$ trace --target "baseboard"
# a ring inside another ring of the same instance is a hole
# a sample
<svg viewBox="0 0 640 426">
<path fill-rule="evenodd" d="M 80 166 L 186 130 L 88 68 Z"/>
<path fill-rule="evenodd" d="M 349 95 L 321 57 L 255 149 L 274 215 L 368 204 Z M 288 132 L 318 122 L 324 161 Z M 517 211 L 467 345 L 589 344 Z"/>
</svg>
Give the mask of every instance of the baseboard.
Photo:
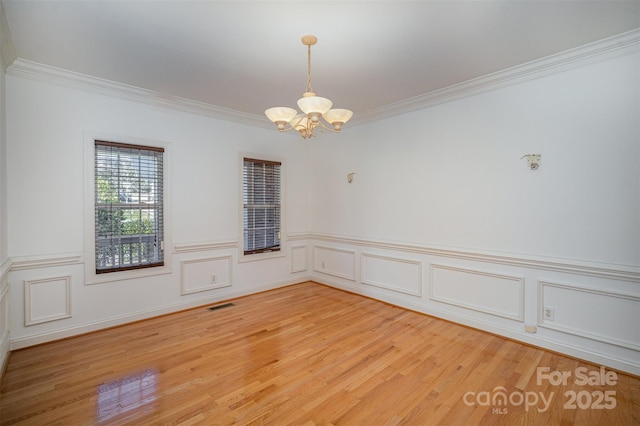
<svg viewBox="0 0 640 426">
<path fill-rule="evenodd" d="M 95 322 L 25 337 L 9 340 L 9 350 L 15 350 L 68 338 L 130 323 L 207 305 L 265 291 L 309 281 L 309 277 L 305 276 L 256 286 L 245 287 L 241 289 L 228 288 L 213 295 L 191 300 L 187 302 L 173 304 Z"/>
</svg>

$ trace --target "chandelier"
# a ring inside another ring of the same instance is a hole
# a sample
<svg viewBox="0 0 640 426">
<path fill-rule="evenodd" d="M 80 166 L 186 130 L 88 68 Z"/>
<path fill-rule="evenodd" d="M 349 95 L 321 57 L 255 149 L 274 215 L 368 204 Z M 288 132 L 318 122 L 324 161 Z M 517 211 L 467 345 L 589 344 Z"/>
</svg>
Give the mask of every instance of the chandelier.
<svg viewBox="0 0 640 426">
<path fill-rule="evenodd" d="M 302 43 L 307 46 L 308 51 L 307 72 L 307 84 L 306 91 L 296 103 L 302 112 L 301 114 L 295 109 L 287 107 L 275 107 L 267 109 L 265 113 L 268 119 L 275 123 L 279 131 L 287 131 L 293 129 L 297 130 L 304 139 L 315 136 L 313 132 L 317 129 L 323 131 L 339 132 L 344 124 L 354 115 L 352 111 L 345 109 L 331 109 L 333 104 L 331 100 L 318 96 L 312 91 L 311 84 L 311 46 L 317 44 L 317 37 L 313 35 L 306 35 L 302 37 Z M 322 117 L 331 127 L 321 120 Z"/>
</svg>

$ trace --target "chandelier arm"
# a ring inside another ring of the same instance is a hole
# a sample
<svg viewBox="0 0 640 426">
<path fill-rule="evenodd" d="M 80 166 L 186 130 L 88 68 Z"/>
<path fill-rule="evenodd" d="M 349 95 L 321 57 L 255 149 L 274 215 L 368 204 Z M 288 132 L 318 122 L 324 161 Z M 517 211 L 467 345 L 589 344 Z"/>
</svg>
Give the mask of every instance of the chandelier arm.
<svg viewBox="0 0 640 426">
<path fill-rule="evenodd" d="M 339 131 L 329 126 L 322 121 L 313 122 L 309 120 L 306 125 L 302 124 L 303 117 L 302 117 L 296 121 L 297 120 L 292 120 L 292 122 L 288 123 L 286 127 L 279 131 L 284 132 L 294 130 L 300 132 L 302 137 L 305 139 L 315 136 L 314 130 L 318 129 L 323 133 L 328 131 L 334 133 L 339 133 Z M 301 128 L 305 130 L 301 133 Z"/>
<path fill-rule="evenodd" d="M 322 132 L 328 131 L 334 133 L 339 133 L 340 131 L 326 125 L 324 122 L 320 121 L 319 120 L 317 128 L 319 126 Z"/>
</svg>

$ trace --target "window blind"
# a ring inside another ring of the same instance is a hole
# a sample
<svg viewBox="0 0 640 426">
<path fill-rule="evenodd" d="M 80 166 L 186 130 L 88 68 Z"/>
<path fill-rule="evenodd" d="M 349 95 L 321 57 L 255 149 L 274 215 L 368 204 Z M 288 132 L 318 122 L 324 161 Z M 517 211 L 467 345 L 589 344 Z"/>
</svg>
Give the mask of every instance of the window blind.
<svg viewBox="0 0 640 426">
<path fill-rule="evenodd" d="M 280 250 L 281 204 L 281 163 L 249 158 L 244 158 L 243 173 L 243 212 L 244 254 L 252 254 Z"/>
<path fill-rule="evenodd" d="M 97 274 L 111 272 L 164 265 L 163 202 L 163 148 L 149 147 L 102 141 L 95 141 L 95 261 Z"/>
</svg>

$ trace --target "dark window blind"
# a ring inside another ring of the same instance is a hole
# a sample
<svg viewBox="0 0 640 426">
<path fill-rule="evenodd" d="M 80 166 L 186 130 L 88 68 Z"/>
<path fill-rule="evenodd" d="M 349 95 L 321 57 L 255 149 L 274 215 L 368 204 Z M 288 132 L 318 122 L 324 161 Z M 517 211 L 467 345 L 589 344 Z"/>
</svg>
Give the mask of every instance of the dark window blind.
<svg viewBox="0 0 640 426">
<path fill-rule="evenodd" d="M 163 148 L 157 148 L 102 141 L 95 141 L 95 254 L 96 274 L 103 273 L 164 265 L 163 206 Z"/>
<path fill-rule="evenodd" d="M 244 158 L 243 173 L 243 212 L 244 254 L 253 254 L 280 250 L 281 204 L 281 163 L 248 158 Z"/>
</svg>

